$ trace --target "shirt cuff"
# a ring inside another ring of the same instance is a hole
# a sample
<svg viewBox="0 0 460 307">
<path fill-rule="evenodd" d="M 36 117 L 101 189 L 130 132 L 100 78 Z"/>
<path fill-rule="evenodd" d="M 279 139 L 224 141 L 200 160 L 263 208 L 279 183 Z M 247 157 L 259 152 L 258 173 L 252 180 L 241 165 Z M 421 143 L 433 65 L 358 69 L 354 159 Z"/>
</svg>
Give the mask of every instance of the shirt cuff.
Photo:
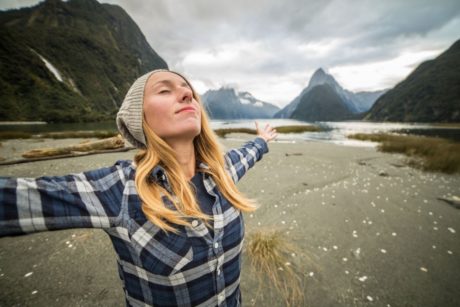
<svg viewBox="0 0 460 307">
<path fill-rule="evenodd" d="M 263 153 L 267 153 L 269 151 L 268 144 L 265 140 L 264 138 L 260 137 L 256 137 L 254 141 L 259 149 L 261 149 Z"/>
</svg>

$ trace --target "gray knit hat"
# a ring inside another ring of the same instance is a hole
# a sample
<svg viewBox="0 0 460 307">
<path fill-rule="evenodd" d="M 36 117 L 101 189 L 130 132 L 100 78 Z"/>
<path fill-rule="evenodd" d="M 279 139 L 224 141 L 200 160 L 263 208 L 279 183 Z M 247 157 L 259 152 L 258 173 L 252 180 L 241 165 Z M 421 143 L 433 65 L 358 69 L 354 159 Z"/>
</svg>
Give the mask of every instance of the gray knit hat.
<svg viewBox="0 0 460 307">
<path fill-rule="evenodd" d="M 143 117 L 143 111 L 144 89 L 148 79 L 153 74 L 157 72 L 169 72 L 174 73 L 180 76 L 191 86 L 187 79 L 179 73 L 165 69 L 158 69 L 149 72 L 138 78 L 132 85 L 128 91 L 122 104 L 117 114 L 116 121 L 118 129 L 124 138 L 137 148 L 146 148 L 146 138 L 142 127 Z"/>
</svg>

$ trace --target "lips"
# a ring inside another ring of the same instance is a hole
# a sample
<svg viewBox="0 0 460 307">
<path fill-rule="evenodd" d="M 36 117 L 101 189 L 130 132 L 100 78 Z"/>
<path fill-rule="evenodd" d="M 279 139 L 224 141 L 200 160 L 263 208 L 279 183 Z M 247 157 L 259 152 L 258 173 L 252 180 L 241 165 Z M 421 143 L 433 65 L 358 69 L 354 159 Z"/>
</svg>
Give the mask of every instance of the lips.
<svg viewBox="0 0 460 307">
<path fill-rule="evenodd" d="M 189 112 L 191 111 L 195 112 L 195 108 L 194 108 L 190 106 L 186 107 L 185 107 L 176 112 L 177 113 L 179 113 L 185 111 Z"/>
</svg>

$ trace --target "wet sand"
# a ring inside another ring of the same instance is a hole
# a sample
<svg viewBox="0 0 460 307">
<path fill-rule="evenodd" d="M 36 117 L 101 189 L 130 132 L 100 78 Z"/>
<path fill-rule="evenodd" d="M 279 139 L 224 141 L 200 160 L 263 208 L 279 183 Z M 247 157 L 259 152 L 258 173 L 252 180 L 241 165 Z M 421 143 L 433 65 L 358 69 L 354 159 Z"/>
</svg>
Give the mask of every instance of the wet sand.
<svg viewBox="0 0 460 307">
<path fill-rule="evenodd" d="M 300 248 L 301 254 L 296 256 L 304 277 L 305 306 L 460 306 L 460 237 L 460 210 L 436 198 L 455 195 L 460 197 L 460 176 L 424 172 L 404 166 L 402 155 L 379 153 L 374 148 L 348 147 L 321 142 L 300 142 L 295 143 L 273 142 L 269 144 L 270 151 L 237 185 L 248 196 L 257 199 L 261 206 L 255 213 L 245 215 L 247 235 L 259 229 L 278 229 L 284 233 L 285 238 Z M 116 256 L 109 240 L 103 231 L 82 229 L 41 233 L 18 237 L 0 238 L 0 306 L 124 306 L 123 293 L 116 266 Z M 57 175 L 83 171 L 113 164 L 117 159 L 131 159 L 135 151 L 5 166 L 0 166 L 0 175 L 30 177 L 42 175 Z M 282 302 L 267 294 L 256 296 L 254 279 L 250 272 L 248 259 L 244 258 L 241 286 L 244 306 L 283 306 Z M 38 147 L 33 140 L 21 141 L 5 141 L 0 148 L 0 156 L 11 157 L 25 149 Z M 233 134 L 221 142 L 227 148 L 238 147 L 252 136 Z M 46 141 L 42 144 L 72 142 L 76 140 Z"/>
</svg>

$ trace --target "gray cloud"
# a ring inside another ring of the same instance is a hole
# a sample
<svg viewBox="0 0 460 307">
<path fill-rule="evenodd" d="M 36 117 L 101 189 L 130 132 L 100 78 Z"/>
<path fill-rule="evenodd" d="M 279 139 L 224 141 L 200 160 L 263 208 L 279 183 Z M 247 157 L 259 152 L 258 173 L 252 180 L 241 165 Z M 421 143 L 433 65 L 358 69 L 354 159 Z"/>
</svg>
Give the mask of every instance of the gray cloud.
<svg viewBox="0 0 460 307">
<path fill-rule="evenodd" d="M 425 53 L 430 55 L 444 50 L 460 37 L 460 2 L 456 0 L 388 0 L 384 1 L 370 0 L 329 0 L 325 1 L 303 0 L 242 0 L 226 1 L 196 0 L 192 1 L 170 0 L 147 1 L 141 0 L 99 0 L 103 2 L 117 4 L 124 8 L 137 23 L 151 45 L 168 63 L 171 68 L 187 73 L 206 89 L 227 84 L 238 84 L 240 89 L 250 91 L 257 97 L 284 105 L 294 98 L 307 82 L 310 76 L 319 66 L 336 71 L 348 67 L 360 67 L 393 60 L 406 53 Z M 351 87 L 372 90 L 394 85 L 408 72 L 395 66 L 394 73 L 380 76 L 377 72 L 368 78 L 376 78 L 373 84 L 356 84 L 349 82 Z M 0 8 L 28 5 L 38 2 L 31 0 L 14 1 L 2 0 Z M 344 70 L 342 78 L 348 79 Z"/>
</svg>

